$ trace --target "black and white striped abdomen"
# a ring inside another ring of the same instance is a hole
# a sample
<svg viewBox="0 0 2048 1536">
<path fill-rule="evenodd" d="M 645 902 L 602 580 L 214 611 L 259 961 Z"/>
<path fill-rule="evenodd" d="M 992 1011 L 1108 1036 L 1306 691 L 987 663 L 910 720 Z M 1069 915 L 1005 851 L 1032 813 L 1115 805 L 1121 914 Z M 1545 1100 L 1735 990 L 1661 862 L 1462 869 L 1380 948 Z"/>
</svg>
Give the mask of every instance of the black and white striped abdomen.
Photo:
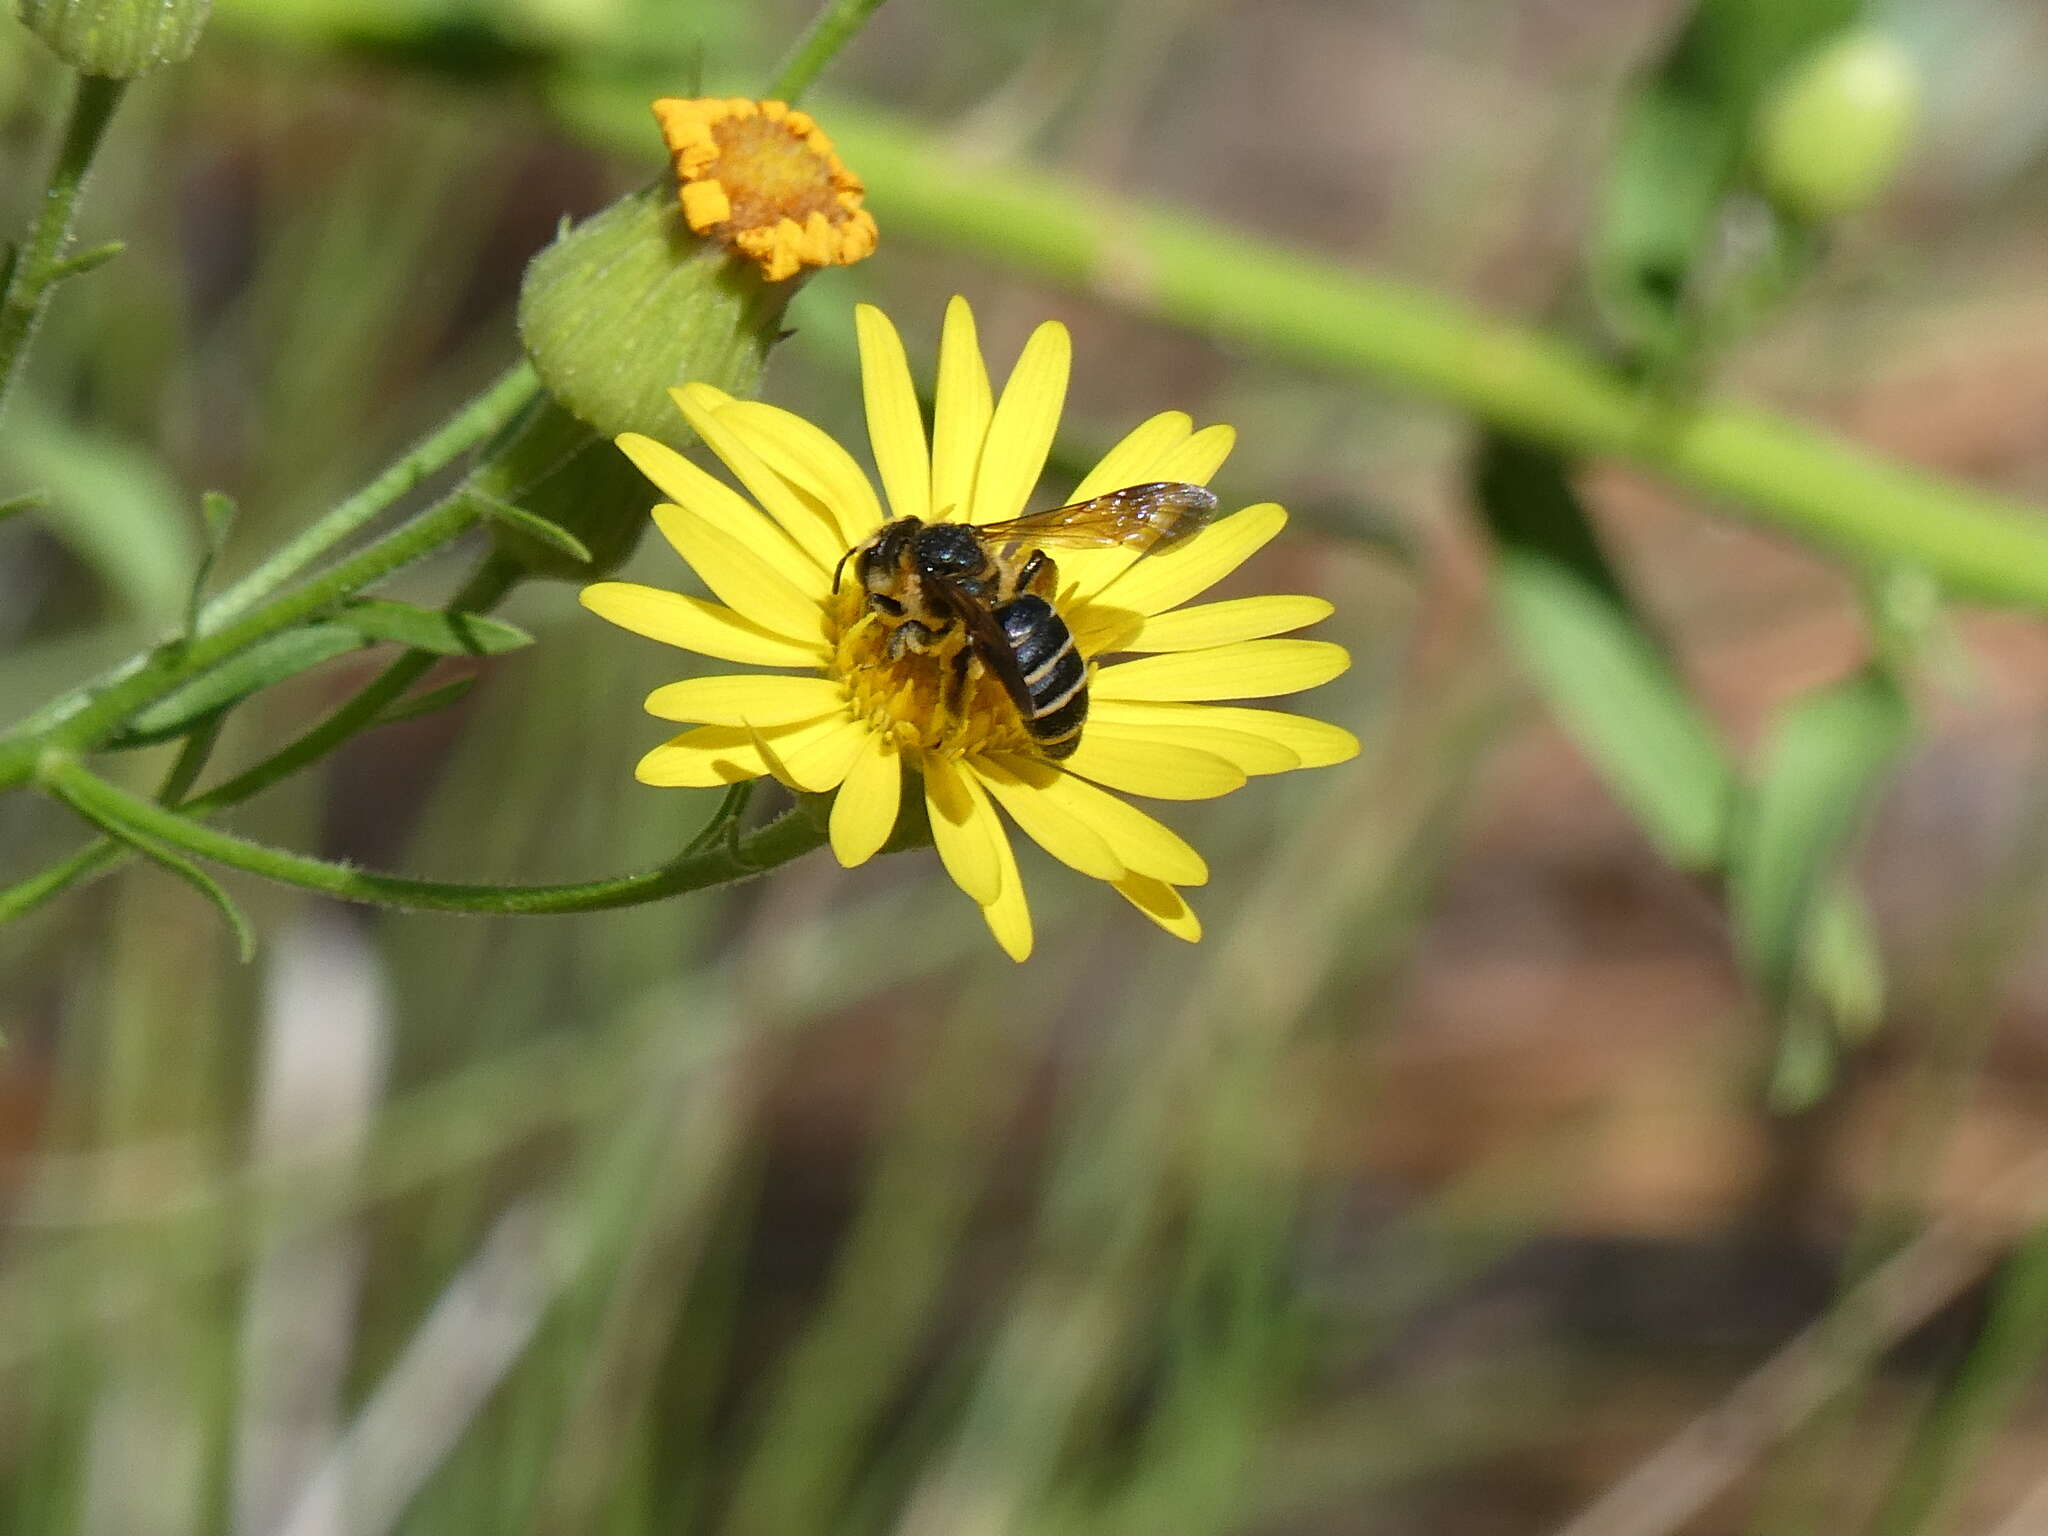
<svg viewBox="0 0 2048 1536">
<path fill-rule="evenodd" d="M 1009 645 L 1030 706 L 1024 712 L 1026 727 L 1048 757 L 1063 758 L 1075 749 L 1087 712 L 1086 665 L 1065 622 L 1048 601 L 1028 593 L 997 609 L 994 615 Z"/>
</svg>

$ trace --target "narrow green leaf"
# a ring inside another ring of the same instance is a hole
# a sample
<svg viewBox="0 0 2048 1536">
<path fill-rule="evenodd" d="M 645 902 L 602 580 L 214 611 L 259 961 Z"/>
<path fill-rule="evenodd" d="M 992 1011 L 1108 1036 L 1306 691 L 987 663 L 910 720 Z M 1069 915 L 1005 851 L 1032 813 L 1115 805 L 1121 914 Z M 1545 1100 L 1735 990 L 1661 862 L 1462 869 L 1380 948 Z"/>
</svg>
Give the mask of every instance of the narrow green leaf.
<svg viewBox="0 0 2048 1536">
<path fill-rule="evenodd" d="M 488 493 L 472 489 L 466 494 L 484 516 L 525 534 L 565 554 L 578 563 L 589 565 L 594 557 L 587 545 L 567 529 L 554 522 Z"/>
<path fill-rule="evenodd" d="M 467 696 L 474 686 L 477 678 L 469 676 L 412 695 L 395 702 L 377 716 L 374 725 L 383 725 L 430 715 L 455 704 Z"/>
<path fill-rule="evenodd" d="M 211 574 L 223 550 L 237 511 L 234 500 L 219 491 L 208 491 L 202 494 L 201 509 L 205 541 L 188 590 L 182 633 L 187 638 L 196 633 L 199 613 Z"/>
<path fill-rule="evenodd" d="M 359 630 L 340 623 L 322 623 L 288 631 L 251 647 L 140 712 L 115 744 L 123 748 L 147 744 L 182 734 L 205 716 L 236 704 L 250 695 L 306 671 L 334 657 L 370 643 Z"/>
<path fill-rule="evenodd" d="M 1547 450 L 1495 434 L 1483 444 L 1475 478 L 1479 502 L 1496 545 L 1494 593 L 1520 659 L 1528 666 L 1580 746 L 1674 864 L 1693 871 L 1711 870 L 1722 856 L 1734 771 L 1705 714 L 1696 706 L 1665 649 L 1621 587 L 1568 480 L 1563 460 Z"/>
<path fill-rule="evenodd" d="M 342 606 L 333 620 L 369 640 L 392 641 L 416 649 L 443 655 L 495 655 L 532 644 L 534 637 L 512 623 L 478 614 L 452 613 L 389 600 L 359 599 Z"/>
<path fill-rule="evenodd" d="M 48 503 L 48 491 L 37 489 L 0 500 L 0 523 L 13 517 L 41 509 Z"/>
<path fill-rule="evenodd" d="M 77 253 L 58 263 L 53 270 L 53 281 L 60 281 L 84 275 L 104 265 L 125 251 L 125 241 L 113 240 Z"/>
<path fill-rule="evenodd" d="M 1781 1012 L 1792 1007 L 1805 989 L 1819 937 L 1822 898 L 1837 879 L 1872 795 L 1909 740 L 1912 712 L 1891 673 L 1874 667 L 1807 695 L 1781 711 L 1762 750 L 1760 771 L 1736 821 L 1729 850 L 1730 902 L 1738 950 L 1768 1001 Z"/>
<path fill-rule="evenodd" d="M 201 867 L 181 853 L 125 821 L 58 788 L 57 792 L 77 814 L 182 880 L 208 900 L 222 916 L 236 940 L 240 960 L 246 964 L 253 960 L 256 952 L 256 933 L 251 923 L 226 890 Z"/>
</svg>

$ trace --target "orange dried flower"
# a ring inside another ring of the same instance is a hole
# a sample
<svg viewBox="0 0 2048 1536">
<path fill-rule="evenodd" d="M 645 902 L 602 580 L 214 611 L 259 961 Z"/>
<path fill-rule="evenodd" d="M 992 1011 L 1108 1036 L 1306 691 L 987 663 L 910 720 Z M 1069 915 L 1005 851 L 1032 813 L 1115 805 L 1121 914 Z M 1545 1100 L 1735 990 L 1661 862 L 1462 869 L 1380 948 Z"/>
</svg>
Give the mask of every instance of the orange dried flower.
<svg viewBox="0 0 2048 1536">
<path fill-rule="evenodd" d="M 864 185 L 840 160 L 811 116 L 778 100 L 666 98 L 651 105 L 674 162 L 684 215 L 693 231 L 720 240 L 756 262 L 770 282 L 788 279 L 805 266 L 851 264 L 871 254 L 877 244 L 877 224 L 862 207 Z"/>
</svg>

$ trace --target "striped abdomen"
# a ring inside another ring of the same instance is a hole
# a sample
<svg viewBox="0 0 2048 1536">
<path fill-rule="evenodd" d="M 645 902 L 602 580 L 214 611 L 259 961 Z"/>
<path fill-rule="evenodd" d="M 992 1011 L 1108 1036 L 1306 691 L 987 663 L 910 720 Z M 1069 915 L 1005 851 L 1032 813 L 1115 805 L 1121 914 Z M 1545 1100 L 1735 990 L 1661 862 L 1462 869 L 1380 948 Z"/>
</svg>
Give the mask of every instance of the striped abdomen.
<svg viewBox="0 0 2048 1536">
<path fill-rule="evenodd" d="M 1060 759 L 1074 752 L 1088 708 L 1086 665 L 1066 624 L 1048 601 L 1027 593 L 996 609 L 994 615 L 1008 644 L 1022 684 L 1023 697 L 1017 700 L 1026 727 L 1048 758 Z"/>
</svg>

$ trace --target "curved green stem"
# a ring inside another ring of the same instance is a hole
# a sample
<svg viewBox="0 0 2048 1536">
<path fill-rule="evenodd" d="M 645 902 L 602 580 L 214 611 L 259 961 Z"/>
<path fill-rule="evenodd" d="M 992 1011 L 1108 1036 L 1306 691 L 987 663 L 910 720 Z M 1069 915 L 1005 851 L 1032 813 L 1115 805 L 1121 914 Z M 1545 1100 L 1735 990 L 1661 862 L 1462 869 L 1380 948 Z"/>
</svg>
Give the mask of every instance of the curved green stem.
<svg viewBox="0 0 2048 1536">
<path fill-rule="evenodd" d="M 119 836 L 126 835 L 278 882 L 341 899 L 396 909 L 453 911 L 498 915 L 535 915 L 596 911 L 638 905 L 750 877 L 822 847 L 827 835 L 816 820 L 798 808 L 746 836 L 710 844 L 650 870 L 607 880 L 521 887 L 429 881 L 370 872 L 258 844 L 193 821 L 99 778 L 74 760 L 53 754 L 39 765 L 38 778 L 45 787 L 87 819 Z"/>
<path fill-rule="evenodd" d="M 1815 428 L 1741 404 L 1712 400 L 1674 408 L 1580 346 L 1478 311 L 1455 298 L 1369 275 L 1345 263 L 1288 249 L 1204 217 L 1138 204 L 1022 163 L 996 166 L 951 152 L 933 132 L 871 107 L 835 102 L 826 114 L 837 149 L 864 179 L 885 239 L 908 235 L 1094 296 L 1123 310 L 1181 325 L 1251 353 L 1362 380 L 1390 381 L 1526 437 L 1571 451 L 1611 455 L 1740 503 L 1756 520 L 1870 562 L 1898 561 L 1923 568 L 1958 595 L 2048 609 L 2048 523 L 2039 509 L 1876 456 Z M 622 105 L 620 134 L 643 131 Z"/>
<path fill-rule="evenodd" d="M 125 81 L 80 75 L 60 149 L 25 249 L 19 250 L 0 299 L 0 411 L 4 408 L 9 391 L 53 288 L 69 274 L 64 261 L 79 201 L 107 128 L 125 90 Z"/>
<path fill-rule="evenodd" d="M 202 818 L 242 802 L 325 757 L 370 726 L 442 658 L 431 652 L 412 650 L 398 656 L 366 687 L 288 744 L 199 797 L 185 799 L 204 764 L 204 756 L 192 763 L 194 744 L 206 733 L 194 732 L 156 800 L 187 818 Z M 48 868 L 0 890 L 0 922 L 12 921 L 75 885 L 118 866 L 132 850 L 114 837 L 105 837 Z M 446 605 L 450 612 L 483 612 L 496 605 L 521 578 L 513 563 L 491 557 Z M 206 751 L 219 728 L 216 723 L 207 739 Z"/>
<path fill-rule="evenodd" d="M 779 65 L 767 92 L 768 97 L 794 103 L 842 48 L 861 29 L 879 7 L 883 0 L 828 0 Z"/>
<path fill-rule="evenodd" d="M 218 631 L 159 649 L 129 674 L 78 703 L 75 708 L 38 733 L 0 742 L 0 790 L 32 778 L 38 758 L 51 751 L 85 751 L 99 745 L 132 715 L 209 668 L 264 639 L 316 616 L 390 573 L 438 549 L 474 524 L 480 513 L 460 489 L 405 525 L 341 562 L 316 579 Z"/>
</svg>

